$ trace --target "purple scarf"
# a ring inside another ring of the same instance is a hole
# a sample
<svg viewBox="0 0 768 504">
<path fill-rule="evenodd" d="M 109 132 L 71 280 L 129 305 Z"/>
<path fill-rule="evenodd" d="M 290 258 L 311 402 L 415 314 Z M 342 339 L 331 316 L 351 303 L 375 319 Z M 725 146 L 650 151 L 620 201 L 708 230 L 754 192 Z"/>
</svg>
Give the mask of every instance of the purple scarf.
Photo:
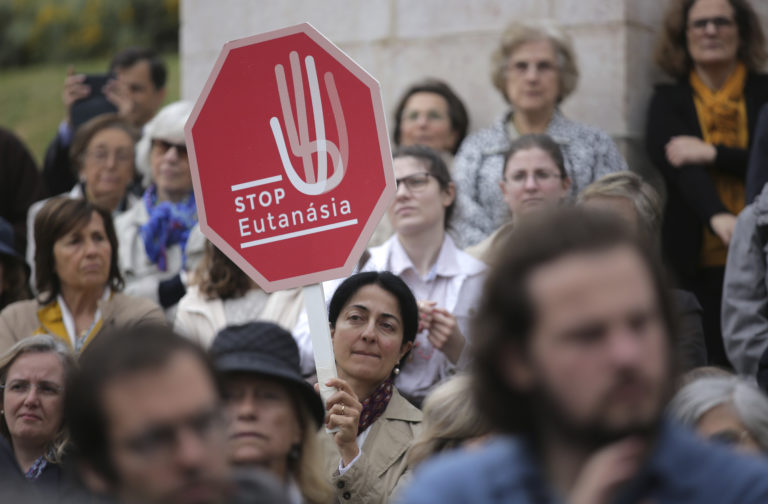
<svg viewBox="0 0 768 504">
<path fill-rule="evenodd" d="M 358 428 L 358 435 L 375 422 L 383 413 L 387 407 L 393 394 L 393 379 L 390 377 L 379 385 L 369 397 L 361 401 L 362 409 L 359 419 Z"/>
</svg>

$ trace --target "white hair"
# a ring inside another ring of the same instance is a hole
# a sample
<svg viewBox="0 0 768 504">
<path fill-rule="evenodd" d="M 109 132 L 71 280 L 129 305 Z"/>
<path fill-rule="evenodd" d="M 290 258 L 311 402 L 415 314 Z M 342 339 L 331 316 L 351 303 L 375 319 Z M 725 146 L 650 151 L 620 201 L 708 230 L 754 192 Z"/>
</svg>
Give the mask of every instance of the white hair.
<svg viewBox="0 0 768 504">
<path fill-rule="evenodd" d="M 768 451 L 768 398 L 752 383 L 735 376 L 712 376 L 697 379 L 683 386 L 677 393 L 669 405 L 671 415 L 685 425 L 690 427 L 695 428 L 703 416 L 713 408 L 722 405 L 728 405 L 732 407 L 745 427 L 764 451 Z"/>
<path fill-rule="evenodd" d="M 160 139 L 179 144 L 185 144 L 184 127 L 193 109 L 194 103 L 187 101 L 177 101 L 163 107 L 143 128 L 142 137 L 136 145 L 136 168 L 143 175 L 145 186 L 151 178 L 150 152 L 153 139 Z"/>
</svg>

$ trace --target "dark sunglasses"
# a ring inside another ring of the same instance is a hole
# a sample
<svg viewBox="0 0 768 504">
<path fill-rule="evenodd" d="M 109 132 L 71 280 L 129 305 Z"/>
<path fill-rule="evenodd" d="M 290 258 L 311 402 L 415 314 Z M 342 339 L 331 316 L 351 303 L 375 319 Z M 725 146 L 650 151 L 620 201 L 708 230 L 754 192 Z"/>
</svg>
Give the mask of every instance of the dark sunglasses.
<svg viewBox="0 0 768 504">
<path fill-rule="evenodd" d="M 180 157 L 187 157 L 187 148 L 185 144 L 176 144 L 165 140 L 157 139 L 152 139 L 152 147 L 158 150 L 161 155 L 164 155 L 167 151 L 171 149 L 172 147 L 176 149 L 177 153 Z"/>
</svg>

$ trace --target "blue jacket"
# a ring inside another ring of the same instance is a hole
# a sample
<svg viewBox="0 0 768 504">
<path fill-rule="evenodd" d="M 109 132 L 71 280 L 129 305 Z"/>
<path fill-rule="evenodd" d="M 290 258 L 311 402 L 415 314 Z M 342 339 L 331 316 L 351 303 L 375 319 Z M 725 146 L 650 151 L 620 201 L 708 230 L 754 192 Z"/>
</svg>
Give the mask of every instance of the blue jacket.
<svg viewBox="0 0 768 504">
<path fill-rule="evenodd" d="M 671 423 L 664 423 L 657 446 L 647 464 L 614 502 L 618 504 L 634 504 L 645 499 L 656 504 L 768 504 L 768 463 L 760 459 L 733 453 L 724 448 L 707 444 L 695 438 L 693 434 Z M 403 493 L 401 504 L 457 504 L 461 503 L 484 504 L 553 504 L 559 502 L 542 480 L 525 442 L 512 437 L 500 437 L 478 451 L 456 452 L 440 457 L 416 471 L 412 481 Z"/>
</svg>

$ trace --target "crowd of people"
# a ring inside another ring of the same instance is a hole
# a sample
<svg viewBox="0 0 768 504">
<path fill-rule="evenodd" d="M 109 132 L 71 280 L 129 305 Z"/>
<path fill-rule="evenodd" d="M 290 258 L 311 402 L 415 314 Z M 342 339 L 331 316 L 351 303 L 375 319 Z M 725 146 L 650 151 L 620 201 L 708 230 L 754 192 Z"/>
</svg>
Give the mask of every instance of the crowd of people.
<svg viewBox="0 0 768 504">
<path fill-rule="evenodd" d="M 495 123 L 469 134 L 469 110 L 448 83 L 428 77 L 414 82 L 392 110 L 395 197 L 352 275 L 324 284 L 337 377 L 317 384 L 312 339 L 300 289 L 266 293 L 200 232 L 184 129 L 193 104 L 182 101 L 165 104 L 166 67 L 153 50 L 130 48 L 113 57 L 104 89 L 92 89 L 86 76 L 67 71 L 62 97 L 67 112 L 47 151 L 41 171 L 15 135 L 0 130 L 0 135 L 0 334 L 0 501 L 26 503 L 388 503 L 673 503 L 762 504 L 768 501 L 768 79 L 768 46 L 750 0 L 671 0 L 658 40 L 656 63 L 674 82 L 657 86 L 647 108 L 647 153 L 663 177 L 663 191 L 630 169 L 609 134 L 563 114 L 560 106 L 577 88 L 579 72 L 573 47 L 565 32 L 550 24 L 514 22 L 505 29 L 491 58 L 491 81 L 508 105 Z M 100 92 L 112 107 L 85 120 L 73 111 L 81 100 Z M 320 384 L 334 391 L 323 399 Z"/>
</svg>

